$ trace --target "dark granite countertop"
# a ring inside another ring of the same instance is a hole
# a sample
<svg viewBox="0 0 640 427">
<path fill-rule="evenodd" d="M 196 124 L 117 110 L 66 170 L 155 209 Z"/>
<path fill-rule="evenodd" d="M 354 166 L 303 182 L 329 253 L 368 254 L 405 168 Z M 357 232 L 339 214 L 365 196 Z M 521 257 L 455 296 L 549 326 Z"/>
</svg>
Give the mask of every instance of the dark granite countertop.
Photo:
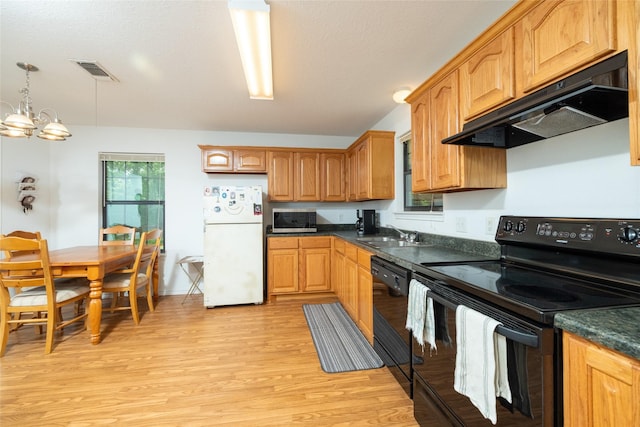
<svg viewBox="0 0 640 427">
<path fill-rule="evenodd" d="M 474 261 L 488 259 L 497 259 L 500 255 L 500 246 L 494 242 L 487 242 L 430 234 L 419 233 L 419 241 L 430 244 L 427 246 L 415 246 L 374 248 L 358 240 L 361 236 L 353 229 L 353 225 L 341 226 L 326 226 L 320 227 L 316 233 L 300 233 L 270 234 L 267 229 L 267 237 L 290 236 L 297 236 L 301 237 L 329 235 L 339 237 L 389 261 L 408 269 L 415 269 L 415 265 L 426 262 L 433 263 L 443 262 Z M 394 230 L 384 228 L 377 234 L 363 237 L 382 236 L 399 236 Z"/>
<path fill-rule="evenodd" d="M 630 308 L 620 308 L 601 310 L 580 310 L 560 313 L 555 315 L 554 320 L 555 326 L 579 336 L 640 360 L 640 307 L 632 307 Z"/>
<path fill-rule="evenodd" d="M 427 246 L 415 246 L 374 248 L 359 241 L 359 237 L 355 231 L 340 231 L 332 233 L 376 255 L 403 267 L 409 269 L 415 269 L 414 265 L 418 265 L 424 262 L 436 263 L 441 262 L 472 261 L 490 258 L 494 259 L 500 257 L 500 249 L 497 243 L 476 241 L 429 234 L 420 234 L 419 241 L 430 244 Z M 387 233 L 382 233 L 378 235 L 390 235 L 397 236 L 397 234 Z"/>
</svg>

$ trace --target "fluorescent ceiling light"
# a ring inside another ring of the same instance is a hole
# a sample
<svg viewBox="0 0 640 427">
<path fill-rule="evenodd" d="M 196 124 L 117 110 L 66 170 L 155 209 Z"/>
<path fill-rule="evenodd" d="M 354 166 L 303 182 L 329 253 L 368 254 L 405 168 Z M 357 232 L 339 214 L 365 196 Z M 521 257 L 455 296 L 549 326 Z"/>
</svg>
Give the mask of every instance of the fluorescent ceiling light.
<svg viewBox="0 0 640 427">
<path fill-rule="evenodd" d="M 273 100 L 273 92 L 270 31 L 270 7 L 262 0 L 229 0 L 228 5 L 246 79 L 249 92 L 251 99 L 260 99 Z"/>
</svg>

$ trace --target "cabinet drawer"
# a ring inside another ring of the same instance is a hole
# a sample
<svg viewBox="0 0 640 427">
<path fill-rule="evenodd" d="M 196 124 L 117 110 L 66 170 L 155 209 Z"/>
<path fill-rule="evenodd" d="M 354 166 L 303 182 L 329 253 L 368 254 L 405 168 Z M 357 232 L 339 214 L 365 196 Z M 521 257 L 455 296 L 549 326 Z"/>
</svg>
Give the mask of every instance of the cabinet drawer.
<svg viewBox="0 0 640 427">
<path fill-rule="evenodd" d="M 345 241 L 339 238 L 334 238 L 334 249 L 339 253 L 344 254 L 345 248 Z"/>
<path fill-rule="evenodd" d="M 298 249 L 298 237 L 269 237 L 268 240 L 268 249 Z"/>
<path fill-rule="evenodd" d="M 300 248 L 331 248 L 331 236 L 323 236 L 321 237 L 300 237 Z"/>
<path fill-rule="evenodd" d="M 355 262 L 357 262 L 357 247 L 348 243 L 345 243 L 345 255 L 350 259 Z"/>
<path fill-rule="evenodd" d="M 370 270 L 370 259 L 373 254 L 363 249 L 358 248 L 357 253 L 358 264 L 368 270 Z"/>
</svg>

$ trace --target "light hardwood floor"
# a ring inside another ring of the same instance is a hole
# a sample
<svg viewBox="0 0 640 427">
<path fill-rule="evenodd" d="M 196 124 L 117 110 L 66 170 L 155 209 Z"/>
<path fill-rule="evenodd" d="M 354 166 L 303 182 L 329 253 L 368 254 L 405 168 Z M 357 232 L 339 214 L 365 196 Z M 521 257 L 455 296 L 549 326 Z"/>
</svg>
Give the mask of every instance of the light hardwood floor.
<svg viewBox="0 0 640 427">
<path fill-rule="evenodd" d="M 95 425 L 140 426 L 286 426 L 290 425 L 341 426 L 379 425 L 390 426 L 416 426 L 412 411 L 412 403 L 386 368 L 335 374 L 323 373 L 299 301 L 287 301 L 270 304 L 203 309 L 201 297 L 192 297 L 183 305 L 181 296 L 161 297 L 155 313 L 142 309 L 141 324 L 136 328 L 128 312 L 103 315 L 103 342 L 96 346 L 90 344 L 86 331 L 70 328 L 55 341 L 53 354 L 44 356 L 44 335 L 36 335 L 33 327 L 24 327 L 10 334 L 6 355 L 0 359 L 0 426 L 91 426 Z"/>
</svg>

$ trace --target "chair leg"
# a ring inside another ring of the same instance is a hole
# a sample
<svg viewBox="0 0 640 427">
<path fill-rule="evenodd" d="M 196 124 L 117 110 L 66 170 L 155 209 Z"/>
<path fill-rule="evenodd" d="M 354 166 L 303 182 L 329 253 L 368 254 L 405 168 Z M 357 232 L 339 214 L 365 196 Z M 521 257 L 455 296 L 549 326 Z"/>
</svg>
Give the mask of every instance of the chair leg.
<svg viewBox="0 0 640 427">
<path fill-rule="evenodd" d="M 130 308 L 131 310 L 133 319 L 136 325 L 139 325 L 139 316 L 137 300 L 137 291 L 134 289 L 129 291 Z"/>
<path fill-rule="evenodd" d="M 3 311 L 0 311 L 0 357 L 4 356 L 8 339 L 9 331 L 9 322 L 11 315 Z"/>
<path fill-rule="evenodd" d="M 34 326 L 38 335 L 41 335 L 43 331 L 42 330 L 42 324 L 38 324 Z M 38 319 L 42 318 L 42 312 L 35 312 L 33 315 L 34 318 L 38 318 Z"/>
<path fill-rule="evenodd" d="M 151 312 L 155 311 L 152 293 L 151 292 L 151 286 L 148 284 L 147 283 L 146 289 L 147 301 L 149 308 Z"/>
<path fill-rule="evenodd" d="M 53 348 L 53 344 L 55 332 L 55 328 L 58 316 L 57 311 L 59 310 L 54 310 L 52 314 L 47 316 L 47 324 L 46 341 L 45 354 L 50 354 Z"/>
</svg>

